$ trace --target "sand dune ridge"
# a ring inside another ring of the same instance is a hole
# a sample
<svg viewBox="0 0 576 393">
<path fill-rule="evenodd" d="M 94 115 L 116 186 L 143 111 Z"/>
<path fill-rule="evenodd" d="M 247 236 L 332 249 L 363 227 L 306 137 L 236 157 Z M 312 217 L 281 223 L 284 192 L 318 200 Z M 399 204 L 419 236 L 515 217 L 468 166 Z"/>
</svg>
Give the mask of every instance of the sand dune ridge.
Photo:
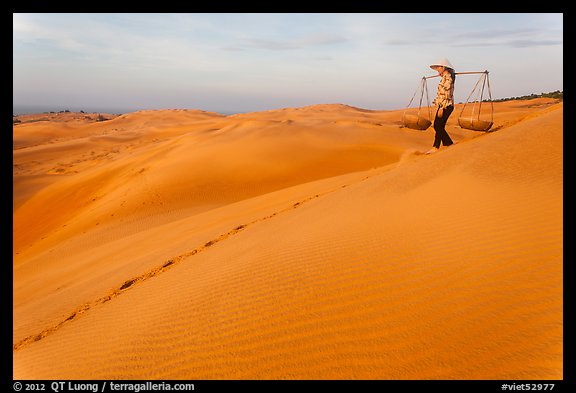
<svg viewBox="0 0 576 393">
<path fill-rule="evenodd" d="M 498 131 L 484 135 L 459 129 L 454 118 L 447 126 L 457 143 L 431 156 L 415 154 L 429 146 L 433 134 L 399 128 L 397 111 L 361 111 L 333 105 L 231 116 L 173 111 L 152 111 L 94 124 L 64 128 L 78 142 L 56 141 L 15 149 L 15 194 L 15 200 L 14 313 L 14 378 L 23 379 L 553 379 L 562 378 L 562 205 L 562 104 L 542 100 L 523 106 L 516 102 L 495 104 Z M 71 172 L 47 175 L 65 146 L 69 157 L 97 156 L 116 148 L 119 152 L 70 164 Z M 115 120 L 125 122 L 123 132 L 141 133 L 111 146 L 104 136 Z M 33 134 L 33 128 L 19 126 L 14 130 Z M 146 126 L 137 119 L 147 115 Z"/>
</svg>

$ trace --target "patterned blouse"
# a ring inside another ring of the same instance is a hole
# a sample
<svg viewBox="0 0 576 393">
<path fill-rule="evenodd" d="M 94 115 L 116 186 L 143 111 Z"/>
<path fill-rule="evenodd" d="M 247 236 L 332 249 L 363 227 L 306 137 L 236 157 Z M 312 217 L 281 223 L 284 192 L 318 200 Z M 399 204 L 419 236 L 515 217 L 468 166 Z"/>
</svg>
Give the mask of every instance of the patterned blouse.
<svg viewBox="0 0 576 393">
<path fill-rule="evenodd" d="M 447 71 L 442 74 L 442 78 L 438 86 L 437 95 L 433 102 L 434 105 L 438 105 L 439 107 L 444 108 L 454 104 L 454 100 L 453 96 L 454 90 L 454 81 L 449 71 Z"/>
</svg>

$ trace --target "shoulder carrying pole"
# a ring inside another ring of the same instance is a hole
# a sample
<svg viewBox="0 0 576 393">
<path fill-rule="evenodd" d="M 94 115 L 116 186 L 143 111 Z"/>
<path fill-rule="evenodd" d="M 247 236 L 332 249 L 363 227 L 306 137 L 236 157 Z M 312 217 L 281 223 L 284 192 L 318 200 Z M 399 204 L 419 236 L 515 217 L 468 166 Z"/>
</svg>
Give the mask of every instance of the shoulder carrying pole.
<svg viewBox="0 0 576 393">
<path fill-rule="evenodd" d="M 488 72 L 486 69 L 485 71 L 471 72 L 455 72 L 455 75 L 472 74 L 488 74 Z M 440 77 L 440 75 L 432 75 L 434 76 L 429 76 L 423 78 L 428 79 L 438 77 Z"/>
</svg>

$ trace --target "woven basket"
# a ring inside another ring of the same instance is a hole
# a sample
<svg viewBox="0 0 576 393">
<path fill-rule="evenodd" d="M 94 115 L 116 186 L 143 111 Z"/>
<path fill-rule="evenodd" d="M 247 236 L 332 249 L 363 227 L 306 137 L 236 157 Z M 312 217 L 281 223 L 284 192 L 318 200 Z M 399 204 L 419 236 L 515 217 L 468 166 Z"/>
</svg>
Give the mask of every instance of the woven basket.
<svg viewBox="0 0 576 393">
<path fill-rule="evenodd" d="M 464 118 L 459 118 L 458 121 L 460 127 L 476 131 L 487 131 L 492 127 L 493 123 L 493 122 L 484 120 Z"/>
<path fill-rule="evenodd" d="M 431 124 L 431 121 L 427 119 L 414 115 L 405 115 L 403 118 L 404 124 L 406 127 L 417 130 L 425 130 L 429 128 Z"/>
</svg>

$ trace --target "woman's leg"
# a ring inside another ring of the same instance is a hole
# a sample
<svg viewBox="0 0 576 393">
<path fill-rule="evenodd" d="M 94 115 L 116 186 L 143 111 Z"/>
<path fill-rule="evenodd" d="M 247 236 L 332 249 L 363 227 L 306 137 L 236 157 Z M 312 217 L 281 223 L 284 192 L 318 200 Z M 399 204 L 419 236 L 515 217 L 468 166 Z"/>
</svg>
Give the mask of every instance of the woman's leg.
<svg viewBox="0 0 576 393">
<path fill-rule="evenodd" d="M 434 128 L 436 133 L 434 143 L 434 147 L 439 148 L 441 144 L 448 146 L 454 143 L 453 142 L 445 129 L 445 126 L 449 117 L 453 111 L 454 107 L 451 105 L 444 109 L 441 117 L 438 116 L 438 110 L 437 110 L 434 122 Z"/>
</svg>

